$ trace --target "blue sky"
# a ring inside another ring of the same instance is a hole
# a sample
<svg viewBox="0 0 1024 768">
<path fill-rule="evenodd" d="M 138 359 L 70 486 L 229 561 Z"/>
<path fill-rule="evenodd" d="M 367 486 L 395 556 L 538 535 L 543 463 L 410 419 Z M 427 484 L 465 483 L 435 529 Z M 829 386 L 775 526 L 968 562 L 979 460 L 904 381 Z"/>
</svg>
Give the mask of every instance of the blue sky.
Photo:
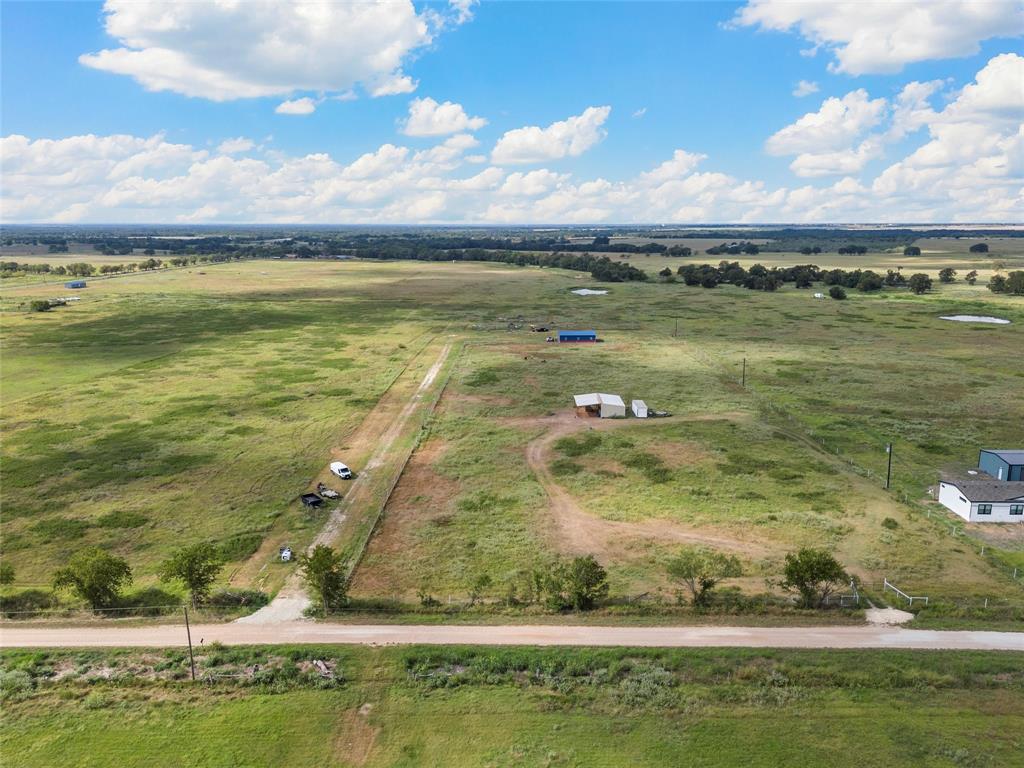
<svg viewBox="0 0 1024 768">
<path fill-rule="evenodd" d="M 866 43 L 882 33 L 920 35 L 921 20 L 890 12 L 847 15 L 820 2 L 818 13 L 793 21 L 785 4 L 767 0 L 753 3 L 516 2 L 402 6 L 403 24 L 346 40 L 352 19 L 335 19 L 330 42 L 317 42 L 317 22 L 310 31 L 291 26 L 300 61 L 257 73 L 245 48 L 261 32 L 258 19 L 242 38 L 229 17 L 189 17 L 189 28 L 239 55 L 232 63 L 181 36 L 154 31 L 160 8 L 148 14 L 120 3 L 3 2 L 2 135 L 24 137 L 5 146 L 5 220 L 257 220 L 275 213 L 278 220 L 539 223 L 591 214 L 595 221 L 834 220 L 995 219 L 1019 218 L 1019 147 L 1013 141 L 1023 113 L 1012 92 L 1019 85 L 1021 12 L 1015 3 L 992 3 L 985 20 L 964 24 L 959 3 L 931 3 L 936 38 L 914 47 L 924 51 L 908 58 L 898 38 L 890 51 Z M 611 107 L 574 149 L 533 147 L 538 159 L 501 164 L 493 149 L 507 132 L 534 127 L 540 131 L 597 107 Z M 487 119 L 482 127 L 415 137 L 402 133 L 413 100 L 426 98 L 461 105 L 466 115 Z M 55 155 L 99 167 L 104 156 L 127 159 L 140 151 L 177 158 L 150 164 L 136 157 L 131 170 L 81 180 L 80 195 L 64 188 L 53 204 L 33 203 L 69 169 L 54 166 Z M 380 175 L 355 174 L 360 185 L 333 183 L 353 161 L 386 145 L 406 149 L 405 158 L 381 164 Z M 284 168 L 291 179 L 279 212 L 240 187 L 250 178 L 256 184 Z M 457 159 L 426 163 L 413 158 L 455 135 L 471 137 Z M 986 205 L 973 207 L 953 176 L 977 165 Z M 969 137 L 987 150 L 950 161 L 936 177 L 934 158 Z M 929 85 L 912 120 L 896 111 L 905 87 L 916 83 Z M 161 146 L 89 147 L 79 137 L 129 136 Z M 223 140 L 244 137 L 254 146 L 226 155 L 218 167 L 195 171 L 195 163 L 212 163 Z M 673 158 L 677 150 L 700 158 L 642 182 L 639 177 Z M 278 104 L 305 97 L 317 103 L 310 114 L 278 114 Z M 304 23 L 279 8 L 266 11 L 266 29 Z M 403 53 L 385 67 L 366 64 L 395 39 Z M 296 182 L 292 163 L 311 155 L 329 158 Z M 196 184 L 216 173 L 221 204 L 197 194 Z M 854 198 L 845 208 L 813 205 L 814 192 Z M 470 194 L 452 184 L 490 168 L 497 169 Z M 963 91 L 995 60 L 986 83 L 968 104 Z M 998 116 L 998 126 L 987 120 L 963 116 L 979 102 Z M 407 79 L 388 95 L 371 96 L 372 88 L 398 76 Z M 508 176 L 532 174 L 537 183 L 518 195 Z M 107 50 L 125 54 L 114 64 L 80 59 Z M 822 104 L 860 91 L 864 96 L 827 111 Z M 174 53 L 171 65 L 148 63 L 157 49 Z M 893 195 L 899 185 L 923 188 L 917 197 Z M 818 89 L 800 98 L 792 93 L 801 80 Z M 236 176 L 238 200 L 225 206 L 231 178 Z M 332 50 L 349 46 L 349 57 L 332 61 Z M 785 141 L 769 138 L 796 123 Z M 418 23 L 431 25 L 427 33 L 409 31 Z M 143 186 L 161 202 L 143 200 Z M 399 16 L 399 2 L 384 11 Z M 955 187 L 934 193 L 947 180 Z"/>
</svg>

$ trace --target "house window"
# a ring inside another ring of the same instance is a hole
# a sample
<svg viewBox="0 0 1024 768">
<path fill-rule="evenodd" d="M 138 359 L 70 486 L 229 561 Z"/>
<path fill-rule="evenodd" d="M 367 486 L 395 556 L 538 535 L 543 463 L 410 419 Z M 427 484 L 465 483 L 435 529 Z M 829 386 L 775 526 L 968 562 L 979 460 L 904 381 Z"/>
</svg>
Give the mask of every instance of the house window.
<svg viewBox="0 0 1024 768">
<path fill-rule="evenodd" d="M 979 504 L 977 510 L 977 515 L 990 515 L 992 512 L 992 504 Z"/>
<path fill-rule="evenodd" d="M 1009 515 L 1024 515 L 1024 504 L 1010 504 Z"/>
</svg>

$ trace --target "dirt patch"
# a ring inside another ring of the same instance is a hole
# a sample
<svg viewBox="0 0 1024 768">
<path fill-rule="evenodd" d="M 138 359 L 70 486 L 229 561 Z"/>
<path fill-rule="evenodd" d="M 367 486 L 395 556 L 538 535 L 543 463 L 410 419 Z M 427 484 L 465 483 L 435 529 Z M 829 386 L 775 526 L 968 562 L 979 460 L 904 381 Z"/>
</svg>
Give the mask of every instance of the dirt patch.
<svg viewBox="0 0 1024 768">
<path fill-rule="evenodd" d="M 381 522 L 367 548 L 366 559 L 379 564 L 393 564 L 385 567 L 357 568 L 354 575 L 351 590 L 356 595 L 375 595 L 390 594 L 393 590 L 392 567 L 400 568 L 403 554 L 416 547 L 417 533 L 427 524 L 444 525 L 451 517 L 454 501 L 460 490 L 459 483 L 436 472 L 435 466 L 448 449 L 448 444 L 434 436 L 413 454 L 385 509 Z"/>
<path fill-rule="evenodd" d="M 697 464 L 709 459 L 713 456 L 699 444 L 691 442 L 658 442 L 644 446 L 645 451 L 655 455 L 668 467 L 675 468 Z"/>
<path fill-rule="evenodd" d="M 374 748 L 380 729 L 371 725 L 367 720 L 369 712 L 362 711 L 369 705 L 364 705 L 358 710 L 345 710 L 339 719 L 333 739 L 333 755 L 343 765 L 362 766 L 366 764 Z"/>
<path fill-rule="evenodd" d="M 585 429 L 610 430 L 621 426 L 659 423 L 654 421 L 578 419 L 570 412 L 539 420 L 538 425 L 547 425 L 547 430 L 527 445 L 527 461 L 549 498 L 549 508 L 556 524 L 556 547 L 569 554 L 592 554 L 604 561 L 618 561 L 629 559 L 629 549 L 639 540 L 660 543 L 702 545 L 740 553 L 747 557 L 761 557 L 767 552 L 757 542 L 745 541 L 729 534 L 705 528 L 689 528 L 670 521 L 654 519 L 637 522 L 610 521 L 587 512 L 555 479 L 550 470 L 552 447 L 557 440 Z M 701 415 L 697 420 L 709 420 Z M 726 418 L 723 414 L 714 418 Z"/>
</svg>

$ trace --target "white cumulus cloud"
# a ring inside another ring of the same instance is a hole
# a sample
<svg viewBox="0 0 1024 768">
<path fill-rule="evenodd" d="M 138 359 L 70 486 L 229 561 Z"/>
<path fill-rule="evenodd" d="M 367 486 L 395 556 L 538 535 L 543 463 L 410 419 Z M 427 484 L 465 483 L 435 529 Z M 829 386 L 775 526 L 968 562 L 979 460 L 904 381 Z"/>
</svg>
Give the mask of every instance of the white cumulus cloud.
<svg viewBox="0 0 1024 768">
<path fill-rule="evenodd" d="M 541 162 L 579 156 L 605 138 L 606 132 L 602 127 L 611 112 L 611 106 L 587 107 L 582 114 L 555 122 L 544 128 L 537 126 L 528 126 L 508 131 L 499 139 L 492 152 L 492 162 L 499 165 Z"/>
<path fill-rule="evenodd" d="M 316 109 L 317 104 L 311 97 L 302 97 L 297 99 L 282 101 L 275 109 L 275 113 L 286 115 L 305 115 L 312 114 Z"/>
<path fill-rule="evenodd" d="M 1024 4 L 998 0 L 929 0 L 925 1 L 853 0 L 748 0 L 747 4 L 738 10 L 732 22 L 733 26 L 753 26 L 772 31 L 796 31 L 813 44 L 811 53 L 823 47 L 836 55 L 830 70 L 855 75 L 898 72 L 908 63 L 973 55 L 980 50 L 980 42 L 992 38 L 1024 35 Z"/>
<path fill-rule="evenodd" d="M 460 2 L 444 13 L 428 7 L 418 12 L 410 0 L 368 0 L 359 3 L 295 2 L 288 0 L 222 0 L 218 2 L 180 2 L 176 0 L 107 0 L 104 6 L 106 32 L 119 42 L 119 46 L 81 55 L 78 60 L 88 67 L 132 77 L 150 91 L 167 91 L 217 101 L 270 96 L 288 97 L 302 91 L 341 95 L 358 85 L 374 96 L 411 92 L 416 83 L 401 70 L 414 53 L 432 44 L 440 30 L 451 23 L 468 20 L 472 3 Z"/>
<path fill-rule="evenodd" d="M 249 151 L 257 145 L 253 140 L 243 137 L 238 137 L 222 141 L 217 147 L 217 151 L 222 154 L 235 154 Z"/>
<path fill-rule="evenodd" d="M 868 129 L 872 128 L 882 120 L 887 104 L 885 98 L 871 99 L 865 89 L 857 89 L 840 98 L 831 97 L 823 101 L 818 111 L 807 113 L 793 123 L 779 130 L 766 141 L 766 149 L 771 155 L 782 155 L 831 151 L 843 148 Z"/>
<path fill-rule="evenodd" d="M 409 113 L 401 131 L 407 136 L 436 136 L 476 130 L 486 125 L 488 121 L 481 117 L 470 117 L 460 104 L 449 101 L 439 103 L 434 99 L 428 97 L 412 100 L 409 105 Z"/>
</svg>

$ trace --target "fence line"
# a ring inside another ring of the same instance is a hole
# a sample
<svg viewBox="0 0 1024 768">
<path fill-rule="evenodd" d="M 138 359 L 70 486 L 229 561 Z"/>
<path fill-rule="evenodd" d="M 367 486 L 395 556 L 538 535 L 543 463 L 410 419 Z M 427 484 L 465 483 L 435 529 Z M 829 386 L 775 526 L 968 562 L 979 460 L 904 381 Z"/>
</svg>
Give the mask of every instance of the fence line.
<svg viewBox="0 0 1024 768">
<path fill-rule="evenodd" d="M 925 596 L 912 596 L 906 593 L 891 583 L 886 578 L 883 582 L 883 594 L 886 588 L 907 600 L 910 606 L 913 606 L 914 600 L 923 601 L 927 606 L 929 602 L 929 597 Z"/>
</svg>

